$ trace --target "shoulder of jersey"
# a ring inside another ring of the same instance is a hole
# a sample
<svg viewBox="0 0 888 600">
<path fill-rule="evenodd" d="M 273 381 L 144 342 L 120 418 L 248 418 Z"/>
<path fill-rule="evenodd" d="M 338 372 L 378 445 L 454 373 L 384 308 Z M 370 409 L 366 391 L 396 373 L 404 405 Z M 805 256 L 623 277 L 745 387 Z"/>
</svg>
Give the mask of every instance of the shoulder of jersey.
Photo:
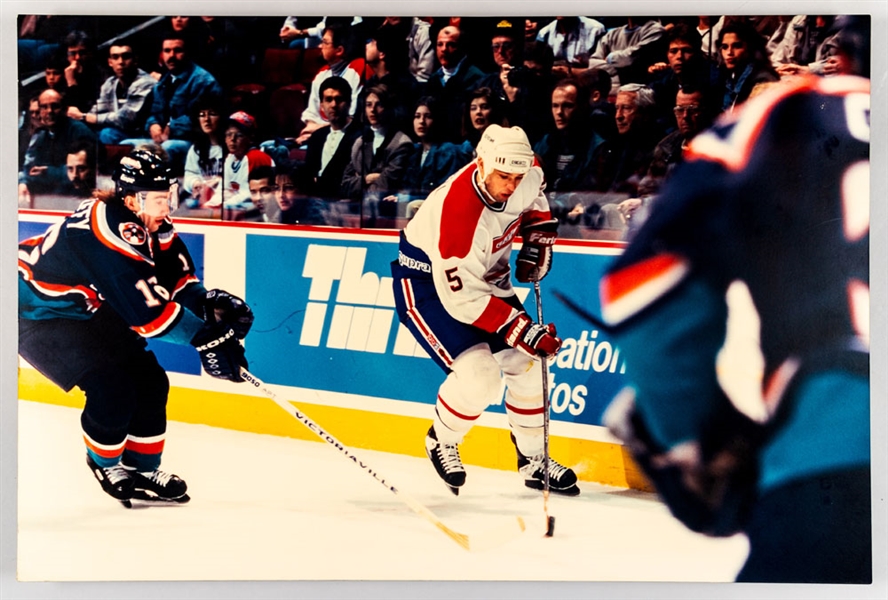
<svg viewBox="0 0 888 600">
<path fill-rule="evenodd" d="M 146 261 L 153 263 L 148 248 L 149 233 L 142 222 L 130 211 L 121 205 L 95 201 L 90 207 L 90 229 L 98 241 L 107 248 L 133 259 Z"/>
</svg>

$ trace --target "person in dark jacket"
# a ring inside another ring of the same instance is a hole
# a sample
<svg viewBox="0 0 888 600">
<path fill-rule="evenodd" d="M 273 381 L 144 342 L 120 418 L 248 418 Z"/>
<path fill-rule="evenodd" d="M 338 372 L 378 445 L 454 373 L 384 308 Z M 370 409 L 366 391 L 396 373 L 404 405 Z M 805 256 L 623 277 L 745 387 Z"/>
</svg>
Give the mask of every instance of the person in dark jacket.
<svg viewBox="0 0 888 600">
<path fill-rule="evenodd" d="M 344 197 L 341 188 L 344 171 L 351 157 L 352 146 L 361 133 L 360 125 L 348 115 L 352 100 L 351 86 L 344 78 L 333 76 L 323 81 L 319 88 L 320 104 L 331 125 L 315 130 L 308 139 L 305 163 L 299 169 L 296 184 L 301 194 L 318 198 L 337 200 Z"/>
<path fill-rule="evenodd" d="M 38 108 L 42 125 L 31 138 L 19 177 L 19 191 L 20 201 L 30 203 L 30 194 L 49 194 L 58 193 L 69 185 L 66 170 L 66 161 L 69 147 L 76 142 L 96 143 L 96 137 L 89 127 L 79 121 L 68 118 L 64 97 L 59 91 L 47 89 L 38 96 Z"/>
<path fill-rule="evenodd" d="M 746 101 L 756 84 L 761 83 L 778 81 L 779 77 L 769 61 L 765 48 L 765 41 L 750 24 L 740 20 L 728 22 L 721 30 L 718 41 L 719 59 L 723 95 L 722 110 L 730 112 L 738 105 Z"/>
<path fill-rule="evenodd" d="M 391 125 L 390 116 L 387 109 L 391 101 L 388 89 L 382 84 L 369 89 L 366 97 L 365 112 L 367 124 L 360 138 L 355 141 L 352 147 L 350 162 L 346 166 L 342 181 L 342 194 L 352 200 L 363 201 L 366 206 L 365 214 L 369 215 L 370 223 L 375 219 L 380 200 L 401 188 L 413 150 L 413 144 L 408 136 Z"/>
</svg>

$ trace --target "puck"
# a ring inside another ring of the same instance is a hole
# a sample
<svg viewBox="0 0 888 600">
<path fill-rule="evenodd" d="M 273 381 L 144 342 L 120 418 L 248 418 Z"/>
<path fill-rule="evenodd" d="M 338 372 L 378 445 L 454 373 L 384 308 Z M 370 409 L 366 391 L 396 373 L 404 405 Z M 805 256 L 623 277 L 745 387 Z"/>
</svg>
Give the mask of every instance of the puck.
<svg viewBox="0 0 888 600">
<path fill-rule="evenodd" d="M 550 515 L 547 519 L 547 527 L 545 537 L 553 537 L 554 533 L 555 523 L 555 517 Z"/>
</svg>

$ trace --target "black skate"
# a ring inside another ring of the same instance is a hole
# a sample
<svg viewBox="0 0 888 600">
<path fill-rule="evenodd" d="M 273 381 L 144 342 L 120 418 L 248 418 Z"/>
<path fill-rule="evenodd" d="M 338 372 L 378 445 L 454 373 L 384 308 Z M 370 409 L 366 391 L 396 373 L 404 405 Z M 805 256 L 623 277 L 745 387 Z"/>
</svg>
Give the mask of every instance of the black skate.
<svg viewBox="0 0 888 600">
<path fill-rule="evenodd" d="M 129 471 L 119 463 L 111 467 L 101 467 L 87 453 L 87 464 L 105 492 L 119 501 L 127 508 L 131 507 L 130 499 L 134 496 L 134 481 Z"/>
<path fill-rule="evenodd" d="M 133 480 L 134 486 L 132 499 L 145 502 L 162 503 L 174 503 L 178 504 L 187 503 L 190 499 L 186 492 L 187 486 L 184 480 L 173 474 L 158 470 L 147 472 L 139 472 L 133 469 L 127 469 Z"/>
<path fill-rule="evenodd" d="M 459 495 L 459 487 L 465 483 L 466 473 L 460 458 L 457 445 L 451 445 L 439 443 L 433 427 L 430 427 L 425 441 L 426 451 L 438 474 L 451 492 L 455 495 Z"/>
<path fill-rule="evenodd" d="M 570 496 L 579 495 L 580 490 L 577 484 L 577 477 L 573 470 L 560 464 L 549 456 L 548 464 L 549 478 L 549 491 L 563 495 Z M 518 448 L 516 443 L 516 450 L 518 457 L 518 470 L 525 478 L 525 485 L 531 489 L 543 490 L 545 484 L 544 457 L 542 453 L 532 457 L 525 457 Z M 513 444 L 515 441 L 514 436 L 512 436 Z"/>
</svg>

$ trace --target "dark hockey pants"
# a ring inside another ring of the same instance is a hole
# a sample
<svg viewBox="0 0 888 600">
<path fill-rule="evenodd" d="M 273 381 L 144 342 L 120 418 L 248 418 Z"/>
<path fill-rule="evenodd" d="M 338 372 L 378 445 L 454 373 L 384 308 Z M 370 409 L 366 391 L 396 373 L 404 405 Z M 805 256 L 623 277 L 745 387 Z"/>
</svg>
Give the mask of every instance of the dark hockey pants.
<svg viewBox="0 0 888 600">
<path fill-rule="evenodd" d="M 123 458 L 124 463 L 144 471 L 155 470 L 160 464 L 166 426 L 166 406 L 169 384 L 167 376 L 142 337 L 131 330 L 113 310 L 105 307 L 89 320 L 55 319 L 37 321 L 20 319 L 20 354 L 39 371 L 67 392 L 75 385 L 84 391 L 86 399 L 81 421 L 87 448 L 95 461 L 102 466 L 110 466 Z"/>
</svg>

